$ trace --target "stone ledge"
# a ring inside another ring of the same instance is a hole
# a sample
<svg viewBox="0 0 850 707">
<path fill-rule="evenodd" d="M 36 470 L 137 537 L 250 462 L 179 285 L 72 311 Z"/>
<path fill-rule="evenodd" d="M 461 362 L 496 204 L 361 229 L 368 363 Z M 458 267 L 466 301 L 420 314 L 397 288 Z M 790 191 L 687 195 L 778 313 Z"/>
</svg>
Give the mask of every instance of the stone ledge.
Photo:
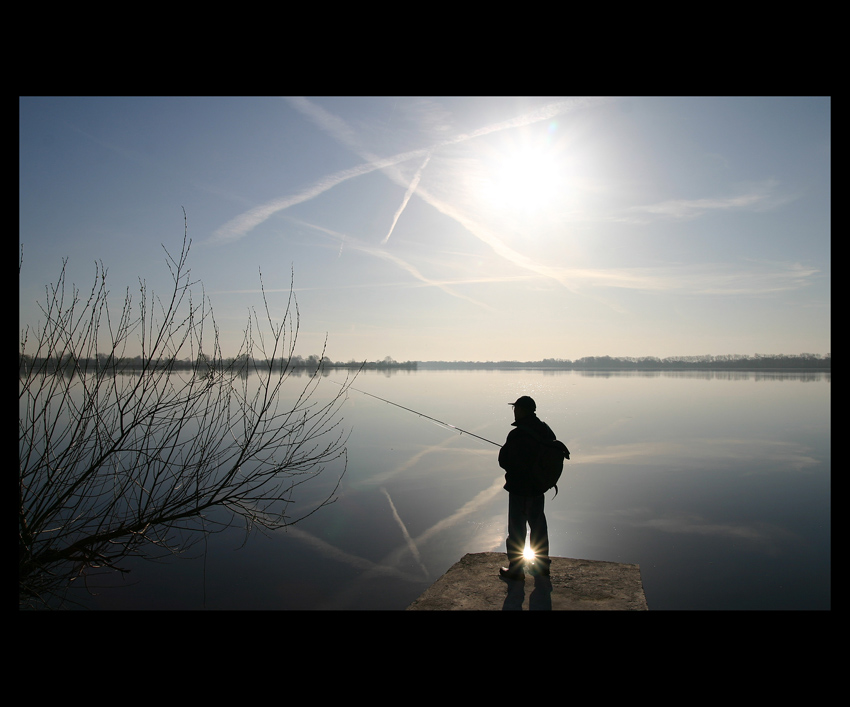
<svg viewBox="0 0 850 707">
<path fill-rule="evenodd" d="M 508 564 L 505 553 L 471 553 L 464 556 L 407 608 L 407 610 L 590 610 L 648 610 L 641 579 L 639 565 L 558 557 L 553 557 L 548 578 L 526 575 L 524 581 L 508 581 L 499 577 L 499 568 Z"/>
</svg>

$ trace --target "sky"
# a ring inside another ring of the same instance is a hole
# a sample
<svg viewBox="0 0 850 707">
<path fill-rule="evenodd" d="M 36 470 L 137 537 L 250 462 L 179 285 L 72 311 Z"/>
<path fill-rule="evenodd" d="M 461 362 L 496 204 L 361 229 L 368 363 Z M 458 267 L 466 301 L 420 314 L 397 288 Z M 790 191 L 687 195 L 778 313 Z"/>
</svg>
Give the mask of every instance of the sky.
<svg viewBox="0 0 850 707">
<path fill-rule="evenodd" d="M 273 318 L 283 318 L 292 280 L 301 318 L 297 352 L 305 356 L 322 351 L 332 360 L 533 360 L 595 356 L 654 356 L 830 353 L 830 197 L 831 101 L 829 97 L 20 97 L 19 157 L 20 329 L 45 321 L 37 307 L 67 258 L 66 278 L 85 291 L 102 261 L 116 314 L 127 287 L 138 301 L 140 277 L 150 293 L 168 294 L 171 284 L 164 248 L 179 253 L 187 223 L 192 278 L 210 299 L 225 355 L 237 354 L 251 309 L 262 310 L 261 277 Z"/>
</svg>

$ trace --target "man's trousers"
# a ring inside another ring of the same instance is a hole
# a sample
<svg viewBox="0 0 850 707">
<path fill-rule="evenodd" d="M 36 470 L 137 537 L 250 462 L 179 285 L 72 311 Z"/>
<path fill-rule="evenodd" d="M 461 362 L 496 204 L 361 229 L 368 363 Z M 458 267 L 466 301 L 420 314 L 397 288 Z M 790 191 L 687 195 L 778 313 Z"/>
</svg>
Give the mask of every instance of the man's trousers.
<svg viewBox="0 0 850 707">
<path fill-rule="evenodd" d="M 544 495 L 525 496 L 509 493 L 507 552 L 509 562 L 512 568 L 522 563 L 527 533 L 526 526 L 530 527 L 531 534 L 529 544 L 534 553 L 537 562 L 544 564 L 548 567 L 550 561 L 549 554 L 549 545 L 547 521 L 544 512 Z"/>
</svg>

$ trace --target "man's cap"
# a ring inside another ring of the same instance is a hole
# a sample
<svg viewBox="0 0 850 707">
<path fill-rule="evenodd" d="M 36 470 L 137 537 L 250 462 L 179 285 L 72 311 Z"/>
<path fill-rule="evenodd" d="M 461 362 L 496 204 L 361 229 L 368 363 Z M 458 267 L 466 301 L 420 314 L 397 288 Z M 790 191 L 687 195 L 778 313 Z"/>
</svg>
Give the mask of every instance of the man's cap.
<svg viewBox="0 0 850 707">
<path fill-rule="evenodd" d="M 514 402 L 508 405 L 516 406 L 534 412 L 536 409 L 536 403 L 531 397 L 527 396 L 521 396 Z"/>
</svg>

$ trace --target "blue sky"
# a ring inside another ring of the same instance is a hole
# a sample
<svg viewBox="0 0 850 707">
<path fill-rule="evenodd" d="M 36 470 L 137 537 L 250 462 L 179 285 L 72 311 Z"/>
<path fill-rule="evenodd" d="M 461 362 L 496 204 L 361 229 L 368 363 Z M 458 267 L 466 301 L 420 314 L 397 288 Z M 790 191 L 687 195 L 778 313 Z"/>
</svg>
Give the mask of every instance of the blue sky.
<svg viewBox="0 0 850 707">
<path fill-rule="evenodd" d="M 24 258 L 20 287 L 21 328 L 38 320 L 37 301 L 68 257 L 68 279 L 84 288 L 92 282 L 95 260 L 103 260 L 112 292 L 137 289 L 139 276 L 157 293 L 166 294 L 170 279 L 161 245 L 179 251 L 187 213 L 193 277 L 203 281 L 221 331 L 225 354 L 236 354 L 250 307 L 260 307 L 259 269 L 274 315 L 283 315 L 292 270 L 302 319 L 298 353 L 318 353 L 326 336 L 332 360 L 537 360 L 550 357 L 829 353 L 830 347 L 830 195 L 831 105 L 829 97 L 21 97 L 20 102 L 20 235 Z"/>
</svg>

